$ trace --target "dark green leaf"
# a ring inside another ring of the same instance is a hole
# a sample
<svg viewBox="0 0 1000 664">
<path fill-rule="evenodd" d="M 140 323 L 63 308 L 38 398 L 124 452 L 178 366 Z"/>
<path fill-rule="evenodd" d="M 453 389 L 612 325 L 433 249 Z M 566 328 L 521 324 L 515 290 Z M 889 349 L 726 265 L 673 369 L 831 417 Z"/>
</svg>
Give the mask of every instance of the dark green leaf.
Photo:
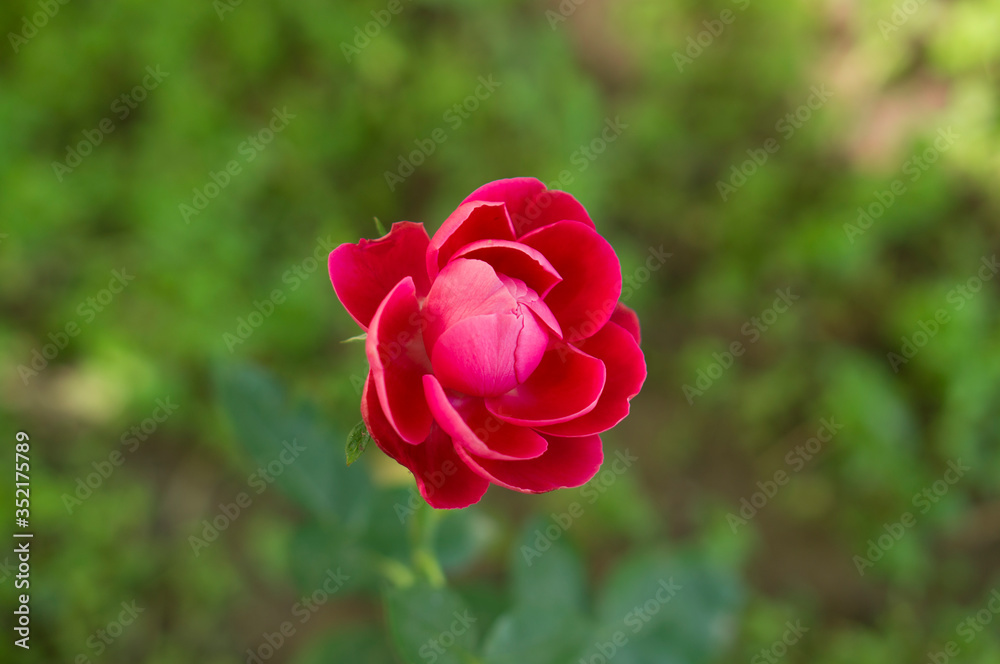
<svg viewBox="0 0 1000 664">
<path fill-rule="evenodd" d="M 552 527 L 553 523 L 546 519 L 534 519 L 525 526 L 511 553 L 510 568 L 513 584 L 513 598 L 516 604 L 522 604 L 547 607 L 553 610 L 583 610 L 585 599 L 585 589 L 584 572 L 579 557 L 565 539 L 565 530 Z"/>
<path fill-rule="evenodd" d="M 391 634 L 398 653 L 407 664 L 427 664 L 430 660 L 440 664 L 467 664 L 474 660 L 477 637 L 478 618 L 471 614 L 459 596 L 446 588 L 434 588 L 421 584 L 402 589 L 387 590 L 386 601 L 387 615 Z"/>
</svg>

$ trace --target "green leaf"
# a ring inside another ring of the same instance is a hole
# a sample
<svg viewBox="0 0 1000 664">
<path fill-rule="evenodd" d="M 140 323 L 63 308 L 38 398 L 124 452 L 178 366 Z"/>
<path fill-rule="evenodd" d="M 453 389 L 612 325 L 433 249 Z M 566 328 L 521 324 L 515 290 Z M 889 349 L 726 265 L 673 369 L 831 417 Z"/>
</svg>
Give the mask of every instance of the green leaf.
<svg viewBox="0 0 1000 664">
<path fill-rule="evenodd" d="M 475 650 L 477 639 L 477 618 L 471 614 L 462 599 L 447 588 L 433 588 L 422 583 L 405 588 L 388 590 L 386 596 L 386 609 L 390 632 L 398 654 L 408 664 L 426 664 L 429 660 L 441 664 L 467 664 L 477 661 Z"/>
<path fill-rule="evenodd" d="M 244 365 L 235 365 L 219 369 L 215 378 L 218 399 L 233 425 L 236 436 L 252 460 L 252 474 L 247 486 L 256 494 L 265 492 L 273 485 L 322 520 L 341 523 L 359 529 L 364 527 L 370 503 L 371 484 L 366 473 L 351 472 L 338 457 L 336 441 L 344 438 L 334 435 L 312 408 L 306 405 L 292 406 L 283 390 L 269 374 L 257 368 Z"/>
<path fill-rule="evenodd" d="M 293 664 L 329 664 L 337 662 L 351 662 L 351 664 L 394 664 L 395 661 L 380 631 L 371 627 L 354 626 L 350 630 L 323 637 L 309 644 L 292 660 Z"/>
<path fill-rule="evenodd" d="M 348 435 L 346 447 L 346 465 L 350 466 L 362 455 L 371 440 L 371 437 L 363 421 L 357 424 Z"/>
<path fill-rule="evenodd" d="M 387 235 L 388 231 L 387 231 L 382 223 L 378 218 L 379 217 L 374 217 L 374 222 L 378 233 L 380 237 Z"/>
<path fill-rule="evenodd" d="M 494 540 L 497 534 L 497 529 L 493 520 L 474 507 L 460 510 L 451 510 L 442 512 L 434 534 L 433 546 L 435 554 L 442 567 L 447 570 L 461 569 L 475 561 L 478 557 Z"/>
<path fill-rule="evenodd" d="M 546 519 L 537 518 L 529 521 L 512 550 L 510 560 L 510 571 L 513 583 L 513 596 L 515 603 L 549 608 L 553 610 L 582 610 L 585 605 L 585 584 L 583 567 L 578 555 L 565 540 L 565 531 L 559 529 L 557 539 L 550 538 L 546 531 L 553 523 Z"/>
<path fill-rule="evenodd" d="M 366 341 L 367 337 L 367 333 L 364 333 L 348 338 L 341 341 L 340 343 L 344 344 L 349 343 L 360 341 Z"/>
<path fill-rule="evenodd" d="M 564 613 L 536 606 L 521 606 L 499 617 L 484 640 L 483 655 L 485 664 L 551 664 L 555 662 L 567 662 L 578 649 L 581 642 L 585 642 L 591 631 L 589 622 L 580 614 Z"/>
</svg>

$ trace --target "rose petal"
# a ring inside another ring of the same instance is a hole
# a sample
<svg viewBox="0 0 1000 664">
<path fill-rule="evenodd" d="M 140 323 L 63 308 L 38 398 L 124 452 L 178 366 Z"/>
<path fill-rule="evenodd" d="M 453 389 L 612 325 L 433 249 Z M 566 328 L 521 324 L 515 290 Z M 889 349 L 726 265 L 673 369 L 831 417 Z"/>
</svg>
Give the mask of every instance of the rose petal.
<svg viewBox="0 0 1000 664">
<path fill-rule="evenodd" d="M 469 468 L 457 453 L 451 440 L 439 426 L 433 426 L 426 440 L 418 445 L 410 445 L 401 440 L 383 412 L 372 378 L 369 373 L 361 403 L 362 416 L 368 429 L 379 448 L 413 473 L 420 493 L 431 506 L 440 509 L 464 508 L 479 501 L 489 487 L 489 481 Z"/>
<path fill-rule="evenodd" d="M 514 388 L 532 373 L 541 361 L 548 342 L 548 335 L 532 314 L 521 305 L 517 305 L 518 314 L 505 313 L 468 317 L 452 326 L 438 338 L 431 356 L 434 373 L 446 387 L 474 396 L 483 397 L 503 394 Z"/>
<path fill-rule="evenodd" d="M 594 229 L 595 225 L 582 205 L 572 195 L 556 190 L 547 190 L 542 182 L 534 178 L 511 178 L 498 180 L 487 184 L 474 191 L 465 201 L 499 201 L 505 204 L 516 234 L 519 237 L 533 230 L 561 220 L 579 221 Z"/>
<path fill-rule="evenodd" d="M 389 421 L 400 436 L 408 443 L 417 444 L 427 437 L 433 420 L 423 395 L 421 376 L 432 371 L 425 351 L 421 331 L 421 319 L 413 280 L 407 276 L 385 298 L 373 317 L 366 341 L 366 351 L 379 399 Z"/>
<path fill-rule="evenodd" d="M 428 244 L 426 254 L 426 269 L 432 280 L 455 253 L 470 243 L 485 239 L 514 240 L 514 232 L 506 210 L 501 203 L 476 201 L 461 204 L 443 223 Z"/>
<path fill-rule="evenodd" d="M 513 311 L 518 304 L 490 265 L 480 260 L 456 259 L 445 266 L 432 285 L 423 309 L 423 316 L 425 321 L 424 338 L 428 353 L 432 353 L 439 336 L 451 326 L 468 317 Z"/>
<path fill-rule="evenodd" d="M 523 384 L 503 395 L 486 398 L 486 406 L 491 412 L 505 421 L 526 426 L 539 426 L 559 423 L 581 416 L 594 408 L 604 387 L 606 376 L 605 365 L 600 361 L 573 347 L 555 341 L 542 358 L 539 365 Z"/>
<path fill-rule="evenodd" d="M 330 253 L 328 263 L 329 275 L 336 294 L 347 311 L 362 328 L 367 329 L 376 310 L 387 294 L 405 277 L 412 277 L 419 297 L 425 296 L 430 288 L 424 257 L 430 240 L 422 224 L 410 222 L 394 223 L 388 235 L 375 240 L 362 239 L 356 244 L 342 244 Z"/>
<path fill-rule="evenodd" d="M 506 460 L 534 458 L 539 456 L 548 448 L 545 439 L 531 429 L 514 425 L 504 422 L 489 412 L 480 398 L 453 396 L 454 402 L 447 396 L 440 382 L 432 375 L 425 375 L 423 379 L 425 395 L 435 420 L 452 439 L 455 444 L 463 446 L 469 453 L 485 458 Z"/>
<path fill-rule="evenodd" d="M 552 264 L 564 280 L 553 287 L 544 300 L 561 324 L 564 336 L 569 342 L 588 337 L 603 327 L 613 313 L 621 293 L 622 283 L 620 264 L 612 246 L 595 231 L 582 224 L 570 221 L 561 221 L 531 232 L 520 239 L 523 243 L 540 251 Z"/>
<path fill-rule="evenodd" d="M 463 446 L 456 447 L 457 452 L 469 467 L 494 483 L 507 488 L 526 493 L 540 493 L 557 489 L 581 486 L 591 479 L 598 471 L 603 461 L 602 439 L 596 435 L 572 438 L 559 437 L 548 434 L 542 434 L 548 445 L 545 453 L 535 459 L 517 460 L 503 460 L 489 459 L 473 455 Z"/>
<path fill-rule="evenodd" d="M 646 377 L 646 366 L 643 354 L 633 336 L 625 328 L 610 322 L 596 334 L 580 342 L 577 346 L 589 356 L 597 358 L 603 362 L 607 371 L 607 381 L 595 408 L 582 416 L 562 423 L 544 427 L 545 432 L 565 436 L 579 436 L 603 432 L 611 428 L 628 415 L 630 399 L 638 394 Z"/>
<path fill-rule="evenodd" d="M 638 344 L 641 344 L 641 328 L 638 316 L 634 310 L 619 302 L 609 321 L 619 325 L 628 331 L 633 337 Z"/>
<path fill-rule="evenodd" d="M 517 242 L 497 240 L 482 240 L 467 245 L 455 254 L 453 259 L 459 258 L 478 259 L 490 264 L 498 275 L 504 275 L 521 280 L 541 297 L 545 296 L 553 286 L 561 281 L 561 277 L 544 256 L 536 250 Z"/>
</svg>

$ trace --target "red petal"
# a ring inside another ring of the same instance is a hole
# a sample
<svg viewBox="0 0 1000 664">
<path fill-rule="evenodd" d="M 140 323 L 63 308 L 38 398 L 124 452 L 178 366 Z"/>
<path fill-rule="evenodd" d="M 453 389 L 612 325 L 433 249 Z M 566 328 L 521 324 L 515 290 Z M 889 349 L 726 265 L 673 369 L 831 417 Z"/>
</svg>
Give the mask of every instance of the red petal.
<svg viewBox="0 0 1000 664">
<path fill-rule="evenodd" d="M 497 274 L 501 274 L 521 280 L 541 297 L 545 296 L 553 286 L 561 281 L 559 274 L 542 254 L 536 250 L 517 242 L 497 240 L 482 240 L 467 245 L 455 254 L 454 258 L 480 259 L 491 265 Z"/>
<path fill-rule="evenodd" d="M 604 387 L 606 376 L 604 364 L 599 360 L 589 356 L 574 347 L 555 342 L 545 354 L 538 366 L 523 384 L 503 395 L 486 399 L 486 407 L 498 417 L 508 422 L 528 426 L 539 426 L 559 423 L 581 416 L 594 408 Z"/>
<path fill-rule="evenodd" d="M 639 319 L 635 311 L 620 302 L 619 302 L 609 321 L 619 325 L 628 331 L 633 337 L 638 344 L 641 344 L 641 332 Z"/>
<path fill-rule="evenodd" d="M 582 222 L 592 228 L 596 227 L 583 206 L 571 195 L 561 191 L 547 189 L 542 182 L 534 178 L 513 178 L 494 181 L 481 187 L 471 194 L 465 201 L 499 201 L 505 203 L 513 226 L 518 237 L 538 228 L 562 220 L 570 220 Z"/>
<path fill-rule="evenodd" d="M 548 448 L 545 439 L 530 429 L 503 422 L 486 409 L 482 399 L 477 398 L 455 397 L 455 404 L 449 399 L 440 383 L 433 375 L 426 375 L 423 379 L 425 394 L 436 422 L 451 436 L 454 443 L 463 447 L 470 453 L 480 457 L 505 460 L 534 458 L 539 456 Z"/>
<path fill-rule="evenodd" d="M 424 333 L 427 350 L 432 353 L 438 338 L 445 330 L 468 317 L 512 311 L 518 304 L 490 265 L 480 260 L 455 259 L 445 266 L 434 282 L 427 297 L 423 312 L 426 327 Z"/>
<path fill-rule="evenodd" d="M 577 344 L 582 351 L 602 361 L 607 369 L 607 381 L 595 408 L 578 418 L 543 428 L 545 432 L 566 436 L 578 436 L 603 432 L 611 428 L 627 416 L 629 409 L 629 400 L 638 394 L 646 377 L 646 367 L 643 354 L 634 338 L 626 329 L 610 321 L 601 331 Z"/>
<path fill-rule="evenodd" d="M 441 509 L 464 508 L 479 501 L 489 486 L 489 481 L 470 469 L 456 452 L 451 439 L 437 426 L 432 427 L 430 434 L 424 442 L 418 445 L 409 445 L 399 438 L 382 411 L 371 374 L 369 374 L 361 404 L 362 415 L 368 429 L 379 448 L 413 473 L 420 493 L 431 506 Z"/>
<path fill-rule="evenodd" d="M 387 295 L 373 317 L 366 341 L 366 351 L 377 393 L 388 420 L 403 439 L 410 444 L 420 443 L 427 437 L 433 420 L 423 395 L 421 376 L 432 371 L 425 351 L 421 330 L 421 319 L 413 281 L 408 276 Z"/>
<path fill-rule="evenodd" d="M 478 201 L 461 204 L 443 223 L 441 227 L 430 240 L 426 253 L 426 269 L 431 278 L 435 277 L 453 255 L 468 244 L 485 239 L 514 240 L 514 232 L 506 210 L 502 204 Z"/>
<path fill-rule="evenodd" d="M 561 488 L 577 487 L 589 481 L 599 470 L 603 459 L 603 451 L 600 437 L 596 435 L 572 438 L 542 434 L 548 444 L 545 453 L 535 459 L 519 460 L 495 460 L 472 455 L 462 446 L 456 447 L 456 451 L 471 468 L 498 485 L 526 493 L 539 493 Z"/>
<path fill-rule="evenodd" d="M 552 264 L 564 279 L 551 290 L 544 300 L 561 324 L 565 339 L 573 341 L 588 337 L 603 327 L 613 313 L 621 293 L 622 283 L 620 264 L 612 246 L 595 231 L 582 224 L 570 221 L 560 221 L 532 232 L 521 238 L 522 242 L 540 251 Z"/>
<path fill-rule="evenodd" d="M 362 328 L 367 329 L 376 310 L 387 294 L 405 277 L 412 277 L 418 295 L 422 297 L 428 292 L 430 285 L 424 258 L 429 241 L 427 234 L 422 224 L 410 222 L 394 223 L 388 235 L 375 240 L 362 239 L 356 244 L 342 244 L 330 253 L 328 264 L 329 274 L 335 291 L 347 311 Z"/>
</svg>

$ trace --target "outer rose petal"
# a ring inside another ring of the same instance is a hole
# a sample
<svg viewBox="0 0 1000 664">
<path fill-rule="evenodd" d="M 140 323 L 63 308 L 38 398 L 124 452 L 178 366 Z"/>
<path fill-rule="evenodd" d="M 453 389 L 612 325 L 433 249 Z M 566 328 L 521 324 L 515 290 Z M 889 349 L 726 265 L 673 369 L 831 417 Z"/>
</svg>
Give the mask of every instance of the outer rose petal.
<svg viewBox="0 0 1000 664">
<path fill-rule="evenodd" d="M 561 488 L 577 487 L 589 481 L 598 471 L 603 460 L 602 440 L 596 435 L 573 438 L 565 438 L 542 433 L 548 444 L 547 451 L 536 459 L 508 461 L 482 458 L 472 455 L 463 446 L 455 447 L 458 453 L 470 468 L 497 484 L 513 490 L 529 493 L 539 493 Z"/>
<path fill-rule="evenodd" d="M 501 274 L 521 280 L 543 298 L 553 286 L 561 281 L 560 275 L 540 252 L 518 242 L 495 240 L 482 240 L 467 245 L 455 254 L 454 258 L 478 259 L 486 262 L 492 266 L 497 274 Z"/>
<path fill-rule="evenodd" d="M 486 239 L 514 240 L 514 232 L 507 212 L 502 204 L 479 201 L 473 201 L 461 205 L 446 219 L 430 241 L 426 253 L 426 269 L 431 278 L 436 277 L 439 271 L 458 250 L 473 242 Z"/>
<path fill-rule="evenodd" d="M 533 427 L 559 423 L 576 418 L 592 410 L 596 405 L 605 384 L 606 372 L 604 364 L 574 347 L 554 342 L 537 367 L 525 382 L 506 394 L 486 399 L 486 405 L 490 412 L 506 422 Z"/>
<path fill-rule="evenodd" d="M 613 313 L 621 293 L 622 279 L 619 260 L 611 245 L 595 231 L 579 223 L 568 221 L 560 221 L 527 234 L 520 241 L 540 251 L 547 258 L 563 277 L 563 281 L 555 286 L 544 300 L 561 324 L 564 336 L 569 342 L 588 337 L 603 327 Z"/>
<path fill-rule="evenodd" d="M 433 420 L 426 402 L 423 398 L 422 376 L 432 371 L 425 351 L 421 331 L 421 319 L 413 280 L 407 276 L 388 294 L 374 315 L 366 340 L 366 351 L 374 384 L 387 419 L 402 439 L 411 444 L 420 443 L 427 437 Z"/>
<path fill-rule="evenodd" d="M 442 386 L 433 375 L 425 375 L 423 379 L 425 394 L 436 422 L 449 434 L 456 445 L 462 446 L 471 454 L 485 458 L 505 460 L 534 458 L 539 456 L 548 448 L 544 438 L 531 429 L 514 425 L 501 421 L 487 410 L 481 399 L 462 397 L 456 398 L 457 406 L 450 401 Z"/>
<path fill-rule="evenodd" d="M 516 234 L 519 237 L 533 230 L 561 220 L 572 220 L 581 222 L 592 228 L 596 227 L 584 208 L 572 195 L 556 190 L 547 190 L 542 182 L 534 178 L 512 178 L 495 181 L 482 186 L 466 198 L 465 202 L 474 201 L 500 201 L 505 203 Z"/>
<path fill-rule="evenodd" d="M 637 344 L 641 344 L 641 332 L 639 319 L 635 311 L 620 302 L 619 302 L 609 321 L 619 325 L 628 331 L 633 337 Z"/>
<path fill-rule="evenodd" d="M 361 239 L 357 244 L 342 244 L 330 253 L 328 264 L 329 273 L 334 290 L 347 311 L 362 328 L 367 329 L 376 310 L 389 291 L 405 277 L 412 277 L 419 297 L 425 296 L 430 288 L 424 257 L 429 241 L 426 231 L 422 224 L 410 222 L 396 222 L 385 237 L 374 240 Z"/>
<path fill-rule="evenodd" d="M 607 370 L 607 380 L 597 404 L 593 410 L 577 418 L 558 424 L 545 427 L 544 432 L 565 436 L 579 436 L 606 431 L 625 418 L 629 411 L 629 400 L 638 394 L 646 377 L 646 367 L 643 354 L 635 340 L 627 330 L 610 321 L 601 331 L 578 344 L 579 348 L 586 353 L 603 361 Z"/>
<path fill-rule="evenodd" d="M 413 473 L 420 493 L 431 506 L 440 509 L 464 508 L 479 501 L 489 487 L 489 481 L 470 469 L 457 454 L 450 438 L 437 426 L 433 426 L 427 439 L 421 445 L 409 445 L 399 438 L 382 411 L 371 374 L 369 374 L 362 399 L 361 408 L 363 419 L 377 445 L 388 455 Z"/>
</svg>

